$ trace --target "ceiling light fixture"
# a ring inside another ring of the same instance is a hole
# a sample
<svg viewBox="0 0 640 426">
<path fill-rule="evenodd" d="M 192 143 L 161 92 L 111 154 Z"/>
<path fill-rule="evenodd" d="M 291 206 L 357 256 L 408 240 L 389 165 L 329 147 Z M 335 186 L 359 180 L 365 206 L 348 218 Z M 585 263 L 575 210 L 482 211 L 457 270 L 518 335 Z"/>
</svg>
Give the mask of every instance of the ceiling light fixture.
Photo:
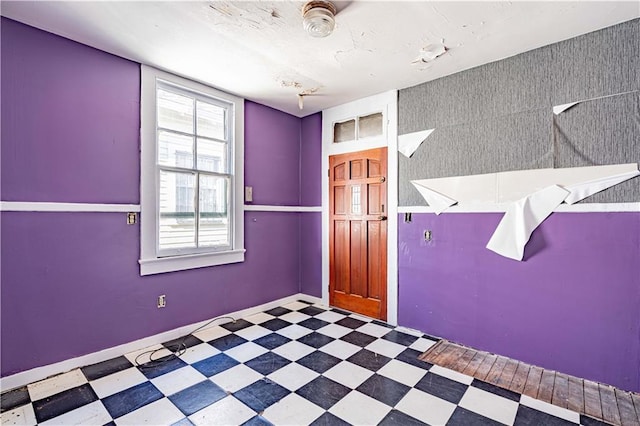
<svg viewBox="0 0 640 426">
<path fill-rule="evenodd" d="M 304 97 L 307 96 L 313 95 L 318 91 L 319 87 L 313 87 L 315 88 L 307 89 L 297 94 L 298 100 L 298 105 L 300 110 L 303 110 L 304 106 Z"/>
<path fill-rule="evenodd" d="M 303 6 L 303 27 L 312 37 L 325 37 L 332 33 L 335 26 L 335 19 L 336 9 L 334 5 L 327 1 L 310 1 Z"/>
</svg>

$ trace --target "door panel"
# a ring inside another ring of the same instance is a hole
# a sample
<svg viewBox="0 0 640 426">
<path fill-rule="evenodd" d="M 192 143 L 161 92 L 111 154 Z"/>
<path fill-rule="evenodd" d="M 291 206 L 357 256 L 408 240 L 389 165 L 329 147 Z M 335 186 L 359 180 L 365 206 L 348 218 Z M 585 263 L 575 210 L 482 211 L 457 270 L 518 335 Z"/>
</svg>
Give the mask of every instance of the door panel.
<svg viewBox="0 0 640 426">
<path fill-rule="evenodd" d="M 382 176 L 382 172 L 381 165 L 380 161 L 372 160 L 368 160 L 369 166 L 369 172 L 368 177 L 378 177 Z M 386 160 L 385 158 L 385 162 L 386 164 Z M 386 170 L 385 173 L 386 175 Z"/>
<path fill-rule="evenodd" d="M 380 298 L 380 278 L 376 272 L 377 265 L 377 261 L 379 258 L 379 235 L 380 227 L 379 223 L 373 222 L 368 224 L 367 240 L 367 257 L 371 260 L 368 264 L 369 286 L 369 292 L 368 296 L 372 298 Z"/>
<path fill-rule="evenodd" d="M 366 297 L 366 277 L 365 272 L 363 269 L 363 257 L 366 253 L 363 249 L 361 241 L 363 236 L 362 223 L 359 221 L 351 221 L 351 230 L 349 243 L 351 252 L 350 255 L 350 294 L 357 295 L 361 297 Z"/>
<path fill-rule="evenodd" d="M 343 215 L 347 213 L 346 209 L 345 196 L 345 186 L 337 186 L 333 189 L 335 201 L 333 214 L 339 215 Z"/>
<path fill-rule="evenodd" d="M 363 159 L 360 159 L 356 160 L 352 160 L 350 163 L 350 168 L 351 172 L 350 175 L 350 179 L 359 179 L 364 177 Z"/>
<path fill-rule="evenodd" d="M 342 163 L 335 166 L 333 172 L 335 182 L 340 182 L 345 180 L 346 178 L 346 168 L 347 164 Z"/>
<path fill-rule="evenodd" d="M 334 235 L 337 235 L 337 238 L 334 238 L 334 250 L 335 256 L 341 259 L 349 258 L 349 254 L 347 250 L 347 239 L 345 239 L 347 223 L 346 221 L 335 221 L 334 226 Z M 348 265 L 344 262 L 335 265 L 331 272 L 331 281 L 334 282 L 335 290 L 342 292 L 348 292 L 348 279 L 347 275 L 349 271 Z"/>
<path fill-rule="evenodd" d="M 329 157 L 330 171 L 329 181 L 330 189 L 329 211 L 330 229 L 329 237 L 330 255 L 330 304 L 342 308 L 380 319 L 386 319 L 386 284 L 387 224 L 385 215 L 386 193 L 386 147 L 365 151 L 334 156 Z"/>
<path fill-rule="evenodd" d="M 368 211 L 370 215 L 379 215 L 383 213 L 382 208 L 385 203 L 382 199 L 381 196 L 382 189 L 379 184 L 372 184 L 368 186 Z"/>
</svg>

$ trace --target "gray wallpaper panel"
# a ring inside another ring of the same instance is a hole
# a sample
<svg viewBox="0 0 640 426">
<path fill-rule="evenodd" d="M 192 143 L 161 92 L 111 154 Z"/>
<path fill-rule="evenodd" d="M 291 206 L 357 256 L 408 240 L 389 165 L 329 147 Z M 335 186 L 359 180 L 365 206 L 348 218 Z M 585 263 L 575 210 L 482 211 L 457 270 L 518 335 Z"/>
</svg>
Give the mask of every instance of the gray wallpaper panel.
<svg viewBox="0 0 640 426">
<path fill-rule="evenodd" d="M 552 84 L 551 98 L 554 105 L 584 100 L 607 95 L 621 93 L 640 89 L 640 20 L 636 19 L 621 24 L 558 43 L 551 46 L 552 58 L 550 73 Z"/>
<path fill-rule="evenodd" d="M 425 205 L 424 200 L 408 181 L 415 179 L 431 178 L 549 167 L 565 167 L 640 162 L 640 101 L 637 93 L 625 95 L 621 93 L 640 89 L 640 20 L 636 19 L 612 27 L 416 86 L 399 91 L 399 135 L 432 128 L 436 129 L 410 159 L 399 155 L 399 206 Z M 640 201 L 640 179 L 636 178 L 591 197 L 583 202 L 625 202 Z M 616 96 L 581 103 L 556 117 L 551 111 L 554 105 L 612 95 Z"/>
<path fill-rule="evenodd" d="M 501 117 L 497 119 L 447 127 L 437 128 L 424 142 L 411 158 L 399 155 L 400 178 L 399 183 L 399 206 L 427 204 L 409 180 L 454 176 L 460 176 L 512 170 L 544 168 L 553 167 L 552 135 L 550 131 L 552 127 L 552 114 L 549 108 Z"/>
<path fill-rule="evenodd" d="M 542 108 L 551 105 L 549 94 L 551 81 L 539 69 L 549 69 L 551 61 L 551 47 L 545 47 L 536 50 L 478 67 L 427 83 L 399 91 L 399 135 L 432 128 L 479 121 L 492 117 Z"/>
<path fill-rule="evenodd" d="M 581 103 L 554 117 L 554 167 L 573 167 L 640 162 L 640 91 L 630 94 L 617 96 Z M 635 178 L 588 198 L 582 202 L 619 202 L 640 200 L 640 179 Z"/>
</svg>

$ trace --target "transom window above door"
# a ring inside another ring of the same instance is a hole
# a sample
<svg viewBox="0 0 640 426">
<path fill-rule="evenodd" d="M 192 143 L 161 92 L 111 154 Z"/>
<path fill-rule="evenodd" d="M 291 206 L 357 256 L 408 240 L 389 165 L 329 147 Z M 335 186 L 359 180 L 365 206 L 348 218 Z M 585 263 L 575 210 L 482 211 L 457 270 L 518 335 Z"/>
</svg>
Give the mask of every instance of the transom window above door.
<svg viewBox="0 0 640 426">
<path fill-rule="evenodd" d="M 343 121 L 334 123 L 333 128 L 333 143 L 338 143 L 359 140 L 373 137 L 382 136 L 384 133 L 384 116 L 382 112 L 377 112 L 370 114 L 359 116 Z"/>
</svg>

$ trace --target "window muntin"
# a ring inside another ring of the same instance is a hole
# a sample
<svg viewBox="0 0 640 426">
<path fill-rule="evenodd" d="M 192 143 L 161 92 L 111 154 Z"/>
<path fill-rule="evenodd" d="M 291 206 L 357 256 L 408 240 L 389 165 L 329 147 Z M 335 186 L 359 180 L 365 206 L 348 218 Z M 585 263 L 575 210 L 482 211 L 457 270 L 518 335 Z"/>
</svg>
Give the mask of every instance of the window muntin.
<svg viewBox="0 0 640 426">
<path fill-rule="evenodd" d="M 157 253 L 159 257 L 212 251 L 222 251 L 231 249 L 233 220 L 228 207 L 231 203 L 231 187 L 233 179 L 229 159 L 232 153 L 229 139 L 230 131 L 230 111 L 233 105 L 158 80 L 157 85 L 157 136 L 158 152 L 157 165 L 159 176 L 159 200 L 157 238 Z"/>
<path fill-rule="evenodd" d="M 141 216 L 140 223 L 140 275 L 147 275 L 241 262 L 244 262 L 244 179 L 244 100 L 202 84 L 143 65 L 141 71 L 141 168 L 140 191 Z M 172 226 L 180 225 L 185 232 L 169 244 L 171 248 L 159 251 L 160 228 L 167 225 Z M 161 189 L 161 179 L 165 184 Z"/>
</svg>

